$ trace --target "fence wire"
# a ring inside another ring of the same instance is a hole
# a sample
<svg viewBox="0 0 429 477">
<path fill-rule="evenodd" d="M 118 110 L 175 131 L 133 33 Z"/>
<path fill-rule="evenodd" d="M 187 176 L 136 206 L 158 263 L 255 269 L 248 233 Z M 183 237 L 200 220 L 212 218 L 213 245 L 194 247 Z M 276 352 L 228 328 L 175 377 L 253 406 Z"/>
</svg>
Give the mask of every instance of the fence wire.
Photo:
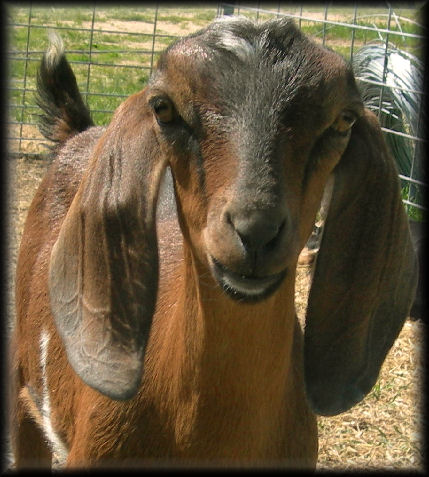
<svg viewBox="0 0 429 477">
<path fill-rule="evenodd" d="M 36 71 L 47 45 L 47 30 L 57 30 L 63 38 L 67 56 L 74 69 L 80 89 L 97 124 L 107 124 L 117 106 L 128 96 L 144 87 L 162 50 L 176 38 L 198 30 L 221 15 L 243 15 L 260 22 L 280 16 L 291 17 L 305 33 L 341 54 L 352 63 L 366 104 L 378 114 L 387 141 L 397 162 L 403 190 L 403 199 L 410 215 L 420 221 L 426 209 L 424 198 L 427 186 L 427 164 L 424 156 L 426 113 L 423 107 L 425 100 L 423 89 L 423 49 L 426 33 L 417 9 L 405 4 L 401 7 L 388 4 L 373 9 L 366 4 L 347 7 L 333 3 L 316 6 L 281 2 L 271 5 L 265 2 L 243 3 L 235 2 L 189 6 L 154 5 L 111 7 L 95 4 L 69 7 L 32 4 L 8 7 L 8 52 L 9 98 L 8 136 L 10 157 L 37 156 L 45 152 L 45 142 L 37 128 L 38 109 L 34 99 Z"/>
</svg>

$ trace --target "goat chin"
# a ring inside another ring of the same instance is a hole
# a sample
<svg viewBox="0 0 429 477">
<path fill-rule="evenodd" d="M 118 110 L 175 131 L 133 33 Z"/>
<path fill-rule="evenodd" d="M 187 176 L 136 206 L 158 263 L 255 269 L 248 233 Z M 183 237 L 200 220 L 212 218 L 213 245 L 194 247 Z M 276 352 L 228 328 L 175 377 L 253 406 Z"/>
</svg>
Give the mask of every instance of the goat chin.
<svg viewBox="0 0 429 477">
<path fill-rule="evenodd" d="M 256 302 L 266 298 L 276 291 L 285 277 L 286 271 L 267 276 L 260 277 L 241 275 L 234 272 L 224 266 L 212 257 L 209 257 L 211 268 L 216 279 L 222 288 L 231 298 L 245 302 Z"/>
<path fill-rule="evenodd" d="M 317 429 L 315 413 L 331 415 L 345 411 L 360 401 L 373 386 L 385 357 L 399 333 L 412 303 L 416 280 L 416 263 L 394 163 L 388 152 L 376 117 L 363 107 L 351 70 L 340 56 L 307 39 L 291 20 L 281 19 L 257 25 L 243 18 L 220 19 L 196 34 L 179 39 L 164 52 L 147 87 L 120 104 L 107 128 L 95 127 L 82 98 L 61 41 L 56 35 L 41 62 L 37 85 L 42 132 L 52 143 L 54 159 L 31 204 L 23 233 L 16 273 L 16 325 L 12 344 L 11 439 L 17 468 L 51 466 L 52 454 L 60 455 L 68 468 L 143 466 L 270 466 L 292 468 L 314 468 L 317 460 Z M 312 231 L 320 205 L 326 220 L 314 271 L 303 333 L 294 310 L 295 278 L 298 257 Z"/>
</svg>

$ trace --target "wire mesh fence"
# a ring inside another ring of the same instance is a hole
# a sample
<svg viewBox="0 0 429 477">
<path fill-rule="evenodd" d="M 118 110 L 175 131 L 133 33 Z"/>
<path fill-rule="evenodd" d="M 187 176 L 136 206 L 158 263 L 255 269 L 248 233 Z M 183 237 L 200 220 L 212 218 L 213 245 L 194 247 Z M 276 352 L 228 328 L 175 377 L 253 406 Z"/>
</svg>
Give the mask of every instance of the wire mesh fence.
<svg viewBox="0 0 429 477">
<path fill-rule="evenodd" d="M 259 22 L 282 16 L 292 17 L 303 31 L 319 42 L 341 54 L 352 63 L 366 104 L 378 115 L 388 143 L 396 160 L 402 184 L 403 198 L 411 217 L 422 220 L 425 207 L 424 198 L 426 190 L 427 176 L 424 154 L 424 129 L 426 118 L 423 85 L 423 49 L 426 31 L 418 8 L 406 4 L 402 7 L 389 5 L 373 8 L 366 5 L 338 6 L 334 4 L 313 6 L 278 2 L 277 4 L 235 3 L 177 6 L 159 4 L 155 5 L 111 7 L 88 4 L 74 7 L 29 5 L 7 8 L 9 32 L 8 58 L 9 72 L 9 112 L 8 123 L 9 153 L 12 157 L 41 155 L 45 150 L 44 141 L 37 128 L 37 116 L 39 112 L 34 98 L 36 73 L 40 59 L 48 44 L 48 30 L 58 31 L 63 39 L 67 56 L 75 72 L 79 87 L 91 110 L 95 124 L 108 124 L 114 110 L 126 97 L 144 87 L 162 50 L 176 38 L 200 29 L 220 15 L 244 15 Z"/>
</svg>

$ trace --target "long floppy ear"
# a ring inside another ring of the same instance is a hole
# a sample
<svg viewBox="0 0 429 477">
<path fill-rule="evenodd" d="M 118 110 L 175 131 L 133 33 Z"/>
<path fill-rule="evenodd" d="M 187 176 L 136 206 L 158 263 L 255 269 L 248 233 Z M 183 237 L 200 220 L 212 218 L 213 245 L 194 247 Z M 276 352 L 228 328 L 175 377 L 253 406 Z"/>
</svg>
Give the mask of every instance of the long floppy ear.
<svg viewBox="0 0 429 477">
<path fill-rule="evenodd" d="M 416 261 L 409 232 L 408 221 L 401 200 L 399 182 L 395 165 L 387 150 L 377 118 L 366 109 L 363 117 L 354 125 L 349 144 L 335 171 L 335 185 L 310 291 L 305 330 L 304 361 L 307 396 L 314 411 L 322 415 L 334 415 L 347 410 L 360 401 L 372 389 L 386 355 L 400 331 L 411 307 L 417 278 Z"/>
<path fill-rule="evenodd" d="M 149 333 L 156 300 L 158 281 L 158 255 L 155 220 L 156 203 L 160 181 L 166 162 L 162 155 L 152 128 L 152 115 L 146 100 L 146 93 L 143 91 L 132 96 L 119 107 L 105 133 L 96 145 L 86 173 L 62 225 L 50 258 L 49 286 L 52 311 L 71 365 L 84 382 L 113 399 L 128 399 L 136 392 L 140 383 L 145 346 Z"/>
</svg>

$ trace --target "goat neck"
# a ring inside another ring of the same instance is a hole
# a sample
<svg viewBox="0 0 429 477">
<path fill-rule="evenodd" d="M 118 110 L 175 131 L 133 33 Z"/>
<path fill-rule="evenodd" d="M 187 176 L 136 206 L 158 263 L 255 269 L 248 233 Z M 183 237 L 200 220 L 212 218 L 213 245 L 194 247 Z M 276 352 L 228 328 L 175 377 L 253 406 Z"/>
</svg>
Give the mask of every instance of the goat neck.
<svg viewBox="0 0 429 477">
<path fill-rule="evenodd" d="M 315 420 L 306 405 L 300 406 L 304 402 L 302 381 L 295 359 L 299 357 L 301 337 L 294 311 L 294 274 L 286 278 L 278 292 L 261 303 L 243 305 L 225 295 L 208 270 L 193 255 L 189 247 L 185 245 L 183 266 L 176 271 L 182 280 L 173 279 L 171 283 L 180 283 L 177 303 L 169 305 L 175 309 L 167 324 L 162 324 L 155 320 L 155 329 L 175 342 L 173 346 L 166 346 L 160 335 L 159 344 L 163 343 L 164 353 L 161 349 L 156 354 L 163 363 L 157 362 L 165 373 L 165 378 L 160 381 L 169 383 L 167 408 L 174 406 L 176 419 L 175 426 L 176 442 L 188 456 L 209 459 L 220 456 L 231 457 L 242 448 L 244 438 L 248 457 L 256 460 L 270 451 L 274 460 L 280 454 L 280 446 L 285 445 L 279 437 L 284 425 L 294 425 L 295 420 L 301 421 L 298 426 L 315 426 Z M 160 314 L 164 319 L 168 314 Z M 296 399 L 295 394 L 300 395 L 300 399 Z M 298 411 L 288 401 L 293 402 Z"/>
</svg>

